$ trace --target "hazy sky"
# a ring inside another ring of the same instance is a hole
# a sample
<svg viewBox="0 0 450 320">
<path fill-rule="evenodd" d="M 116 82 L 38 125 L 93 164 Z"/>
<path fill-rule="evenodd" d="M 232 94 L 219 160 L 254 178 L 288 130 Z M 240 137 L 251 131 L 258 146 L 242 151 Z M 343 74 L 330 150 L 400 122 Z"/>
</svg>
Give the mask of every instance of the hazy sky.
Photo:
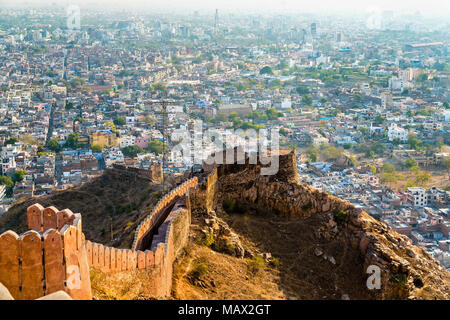
<svg viewBox="0 0 450 320">
<path fill-rule="evenodd" d="M 91 4 L 130 8 L 155 9 L 181 10 L 187 13 L 197 10 L 202 11 L 218 9 L 222 11 L 249 11 L 280 12 L 284 11 L 293 12 L 311 12 L 324 13 L 336 11 L 343 12 L 366 12 L 375 8 L 382 10 L 390 10 L 406 12 L 412 12 L 419 11 L 424 14 L 437 13 L 441 15 L 450 13 L 450 0 L 331 0 L 233 0 L 107 0 L 0 0 L 0 5 L 21 4 L 26 3 L 30 5 L 47 3 L 48 4 L 56 3 L 62 5 L 77 4 L 81 6 Z"/>
</svg>

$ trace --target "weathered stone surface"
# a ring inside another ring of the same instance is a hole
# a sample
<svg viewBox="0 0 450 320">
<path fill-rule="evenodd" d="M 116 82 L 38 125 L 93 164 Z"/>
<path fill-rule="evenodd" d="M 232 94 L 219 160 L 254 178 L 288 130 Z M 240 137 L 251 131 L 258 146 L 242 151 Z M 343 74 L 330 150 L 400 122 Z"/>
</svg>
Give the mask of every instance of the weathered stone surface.
<svg viewBox="0 0 450 320">
<path fill-rule="evenodd" d="M 105 247 L 104 252 L 104 267 L 103 271 L 106 272 L 110 272 L 111 270 L 111 262 L 110 255 L 111 249 L 109 247 Z"/>
<path fill-rule="evenodd" d="M 145 252 L 141 251 L 137 251 L 137 261 L 138 259 L 137 266 L 139 270 L 145 269 L 145 265 L 146 259 Z"/>
<path fill-rule="evenodd" d="M 51 229 L 57 229 L 57 216 L 58 210 L 53 206 L 51 206 L 46 208 L 42 211 L 43 229 L 45 231 Z"/>
<path fill-rule="evenodd" d="M 15 232 L 11 231 L 7 231 L 0 235 L 0 283 L 3 283 L 8 289 L 12 296 L 18 299 L 20 296 L 19 285 L 20 287 L 19 261 L 20 253 L 20 247 L 19 236 Z"/>
<path fill-rule="evenodd" d="M 155 264 L 154 259 L 154 254 L 151 250 L 147 250 L 145 251 L 146 259 L 146 268 L 153 268 Z"/>
<path fill-rule="evenodd" d="M 65 209 L 60 211 L 57 213 L 57 218 L 58 228 L 59 230 L 63 228 L 66 224 L 69 224 L 72 220 L 73 222 L 73 212 L 69 209 Z"/>
<path fill-rule="evenodd" d="M 39 204 L 35 204 L 27 208 L 27 213 L 28 229 L 30 230 L 41 231 L 42 227 L 42 213 L 44 209 L 45 208 L 41 205 Z"/>
<path fill-rule="evenodd" d="M 214 211 L 208 212 L 208 218 L 204 221 L 209 227 L 204 230 L 205 236 L 212 236 L 214 240 L 211 246 L 212 249 L 220 252 L 228 254 L 241 258 L 245 256 L 245 251 L 241 243 L 238 235 L 234 232 L 231 229 L 226 222 L 222 219 L 217 217 Z"/>
<path fill-rule="evenodd" d="M 64 290 L 64 284 L 65 272 L 63 264 L 63 244 L 60 233 L 53 229 L 51 229 L 46 231 L 43 235 L 44 243 L 44 262 L 45 274 L 46 294 L 50 294 L 57 291 Z"/>
<path fill-rule="evenodd" d="M 21 235 L 19 239 L 21 246 L 21 255 L 22 259 L 21 272 L 21 280 L 22 290 L 19 299 L 28 300 L 36 299 L 44 295 L 44 291 L 43 274 L 44 270 L 42 262 L 42 244 L 41 237 L 38 232 L 31 230 Z"/>
</svg>

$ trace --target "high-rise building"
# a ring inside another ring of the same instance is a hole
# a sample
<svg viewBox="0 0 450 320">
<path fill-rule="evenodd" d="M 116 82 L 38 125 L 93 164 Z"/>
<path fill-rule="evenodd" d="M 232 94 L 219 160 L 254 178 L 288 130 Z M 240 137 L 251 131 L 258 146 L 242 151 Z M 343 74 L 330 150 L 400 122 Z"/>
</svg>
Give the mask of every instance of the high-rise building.
<svg viewBox="0 0 450 320">
<path fill-rule="evenodd" d="M 214 33 L 217 33 L 219 15 L 218 13 L 218 9 L 216 9 L 215 14 L 214 29 Z"/>
<path fill-rule="evenodd" d="M 307 31 L 305 29 L 301 29 L 300 36 L 300 40 L 303 45 L 306 41 Z"/>
<path fill-rule="evenodd" d="M 311 35 L 314 39 L 316 37 L 317 31 L 317 25 L 316 23 L 312 23 L 310 27 L 311 29 Z"/>
</svg>

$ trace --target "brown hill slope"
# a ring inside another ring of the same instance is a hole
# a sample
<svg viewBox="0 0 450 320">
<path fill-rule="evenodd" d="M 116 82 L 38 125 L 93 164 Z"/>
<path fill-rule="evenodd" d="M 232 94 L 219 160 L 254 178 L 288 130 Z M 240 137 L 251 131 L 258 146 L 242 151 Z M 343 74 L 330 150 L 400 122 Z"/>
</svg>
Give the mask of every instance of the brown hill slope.
<svg viewBox="0 0 450 320">
<path fill-rule="evenodd" d="M 261 292 L 276 285 L 277 289 L 263 296 L 310 299 L 450 299 L 450 273 L 422 248 L 412 245 L 412 241 L 347 202 L 297 182 L 295 159 L 292 154 L 280 155 L 280 169 L 276 175 L 264 176 L 260 175 L 261 165 L 233 164 L 217 166 L 217 174 L 209 175 L 204 188 L 204 195 L 193 200 L 192 243 L 186 254 L 178 263 L 174 273 L 174 297 L 187 298 L 222 298 L 222 288 L 228 288 L 229 298 L 261 298 Z M 368 289 L 367 282 L 371 265 L 380 270 L 380 289 Z M 255 281 L 240 265 L 250 270 L 262 270 L 263 278 L 267 285 L 255 286 Z M 220 251 L 220 255 L 211 251 Z M 210 203 L 209 207 L 201 204 Z M 235 258 L 244 255 L 243 259 Z"/>
<path fill-rule="evenodd" d="M 158 184 L 152 184 L 148 180 L 107 169 L 104 174 L 78 187 L 39 197 L 35 197 L 15 205 L 0 217 L 0 233 L 9 229 L 19 233 L 27 231 L 26 208 L 34 203 L 38 202 L 44 206 L 54 206 L 58 209 L 70 208 L 74 213 L 81 212 L 83 219 L 83 230 L 87 239 L 100 243 L 121 248 L 130 248 L 133 240 L 135 230 L 140 221 L 159 199 L 162 193 L 162 186 Z M 111 221 L 113 232 L 113 240 L 111 240 Z"/>
</svg>

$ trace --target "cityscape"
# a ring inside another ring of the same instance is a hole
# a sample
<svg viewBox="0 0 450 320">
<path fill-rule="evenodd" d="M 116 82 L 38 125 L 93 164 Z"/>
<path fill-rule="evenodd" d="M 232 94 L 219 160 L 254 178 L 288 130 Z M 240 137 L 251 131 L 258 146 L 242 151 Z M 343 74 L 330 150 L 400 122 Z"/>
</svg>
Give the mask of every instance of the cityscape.
<svg viewBox="0 0 450 320">
<path fill-rule="evenodd" d="M 94 6 L 56 3 L 52 5 L 0 5 L 0 142 L 1 146 L 0 207 L 0 233 L 12 227 L 1 223 L 2 215 L 8 219 L 13 209 L 22 204 L 42 203 L 43 199 L 82 188 L 111 171 L 149 172 L 148 179 L 158 182 L 160 198 L 174 187 L 181 188 L 207 171 L 204 163 L 210 155 L 232 148 L 244 148 L 248 153 L 260 151 L 263 133 L 277 134 L 277 147 L 293 154 L 300 183 L 343 200 L 405 237 L 450 272 L 450 19 L 437 19 L 418 10 L 398 11 L 376 8 L 359 14 L 282 13 L 235 11 L 201 7 L 169 12 L 112 6 L 99 10 Z M 112 222 L 106 219 L 99 229 L 111 247 L 120 243 Z M 144 251 L 144 240 L 137 239 L 143 220 L 139 221 L 132 249 Z M 225 201 L 215 210 L 219 218 L 219 207 L 228 212 L 231 205 Z M 217 140 L 205 136 L 206 130 L 213 130 Z M 268 265 L 275 260 L 263 253 Z M 101 197 L 104 191 L 97 191 L 95 197 Z"/>
</svg>

